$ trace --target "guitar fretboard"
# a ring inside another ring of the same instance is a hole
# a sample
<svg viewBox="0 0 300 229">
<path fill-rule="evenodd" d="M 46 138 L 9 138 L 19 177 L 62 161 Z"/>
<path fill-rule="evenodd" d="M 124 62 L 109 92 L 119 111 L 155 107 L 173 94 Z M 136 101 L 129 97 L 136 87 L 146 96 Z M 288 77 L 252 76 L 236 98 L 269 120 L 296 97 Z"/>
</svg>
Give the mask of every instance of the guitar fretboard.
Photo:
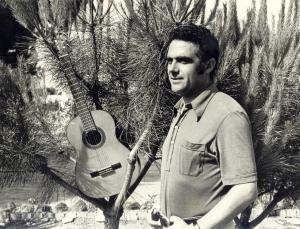
<svg viewBox="0 0 300 229">
<path fill-rule="evenodd" d="M 82 86 L 76 76 L 75 71 L 70 61 L 70 58 L 68 54 L 66 54 L 59 57 L 62 63 L 62 67 L 66 77 L 71 90 L 71 92 L 73 96 L 76 108 L 76 110 L 83 124 L 84 130 L 87 131 L 94 130 L 96 129 L 95 124 L 90 111 L 87 104 L 86 100 L 86 96 L 82 89 Z"/>
</svg>

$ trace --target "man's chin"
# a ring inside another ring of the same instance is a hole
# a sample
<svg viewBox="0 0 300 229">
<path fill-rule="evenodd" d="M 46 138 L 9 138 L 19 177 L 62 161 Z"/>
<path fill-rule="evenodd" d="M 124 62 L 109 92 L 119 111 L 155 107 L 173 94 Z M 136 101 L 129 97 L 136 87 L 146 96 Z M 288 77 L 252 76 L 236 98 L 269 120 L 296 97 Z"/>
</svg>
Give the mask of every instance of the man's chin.
<svg viewBox="0 0 300 229">
<path fill-rule="evenodd" d="M 171 89 L 175 94 L 182 95 L 183 90 L 181 89 L 183 88 L 173 87 L 172 85 Z"/>
</svg>

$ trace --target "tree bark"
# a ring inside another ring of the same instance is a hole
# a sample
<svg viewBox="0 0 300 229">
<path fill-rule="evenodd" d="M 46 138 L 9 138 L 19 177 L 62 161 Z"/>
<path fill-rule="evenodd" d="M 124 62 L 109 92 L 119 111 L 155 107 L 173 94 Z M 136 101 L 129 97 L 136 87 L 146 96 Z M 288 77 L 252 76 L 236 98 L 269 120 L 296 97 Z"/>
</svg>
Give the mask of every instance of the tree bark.
<svg viewBox="0 0 300 229">
<path fill-rule="evenodd" d="M 242 229 L 249 229 L 251 228 L 249 224 L 249 220 L 251 215 L 253 204 L 250 205 L 242 212 L 240 217 L 239 222 L 237 225 L 237 228 Z"/>
<path fill-rule="evenodd" d="M 117 229 L 119 228 L 120 216 L 117 217 L 113 216 L 105 216 L 105 229 Z"/>
</svg>

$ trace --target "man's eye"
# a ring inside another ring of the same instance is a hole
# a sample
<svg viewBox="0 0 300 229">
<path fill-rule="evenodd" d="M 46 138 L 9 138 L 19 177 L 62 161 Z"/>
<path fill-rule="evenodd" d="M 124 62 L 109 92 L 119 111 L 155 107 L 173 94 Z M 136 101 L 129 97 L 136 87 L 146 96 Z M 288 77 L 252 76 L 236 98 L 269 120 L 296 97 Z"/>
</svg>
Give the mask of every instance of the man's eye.
<svg viewBox="0 0 300 229">
<path fill-rule="evenodd" d="M 177 61 L 183 64 L 187 64 L 192 62 L 191 61 L 190 59 L 182 58 L 183 59 L 180 59 Z"/>
</svg>

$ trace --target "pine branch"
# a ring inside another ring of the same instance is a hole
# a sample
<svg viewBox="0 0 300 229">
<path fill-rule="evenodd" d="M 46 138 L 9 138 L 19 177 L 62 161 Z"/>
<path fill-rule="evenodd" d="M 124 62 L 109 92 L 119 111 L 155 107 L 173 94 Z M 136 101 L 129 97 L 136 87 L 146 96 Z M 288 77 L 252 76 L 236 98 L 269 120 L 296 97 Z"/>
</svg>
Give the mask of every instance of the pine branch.
<svg viewBox="0 0 300 229">
<path fill-rule="evenodd" d="M 194 4 L 190 17 L 190 21 L 192 22 L 196 22 L 199 17 L 200 16 L 202 11 L 205 6 L 206 0 L 197 0 Z"/>
<path fill-rule="evenodd" d="M 174 14 L 173 11 L 172 5 L 172 1 L 168 0 L 170 1 L 166 1 L 166 7 L 171 18 L 174 23 L 177 24 L 178 23 L 177 19 L 176 19 Z"/>
<path fill-rule="evenodd" d="M 211 23 L 214 18 L 215 18 L 219 3 L 219 0 L 215 0 L 215 3 L 213 9 L 210 14 L 208 18 L 204 24 L 206 26 L 210 23 Z"/>
<path fill-rule="evenodd" d="M 284 191 L 283 192 L 279 192 L 274 195 L 272 200 L 259 216 L 258 216 L 249 223 L 250 227 L 251 228 L 252 228 L 258 225 L 261 221 L 267 217 L 277 204 L 279 202 L 283 199 L 288 196 L 288 193 Z"/>
<path fill-rule="evenodd" d="M 182 10 L 181 16 L 179 20 L 179 23 L 183 23 L 182 22 L 187 19 L 192 12 L 192 10 L 188 11 L 191 5 L 192 1 L 193 0 L 189 0 L 186 5 L 187 6 L 182 7 L 184 6 L 180 7 Z"/>
</svg>

